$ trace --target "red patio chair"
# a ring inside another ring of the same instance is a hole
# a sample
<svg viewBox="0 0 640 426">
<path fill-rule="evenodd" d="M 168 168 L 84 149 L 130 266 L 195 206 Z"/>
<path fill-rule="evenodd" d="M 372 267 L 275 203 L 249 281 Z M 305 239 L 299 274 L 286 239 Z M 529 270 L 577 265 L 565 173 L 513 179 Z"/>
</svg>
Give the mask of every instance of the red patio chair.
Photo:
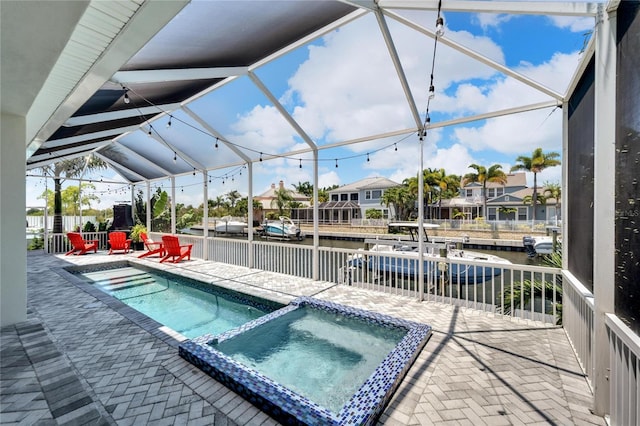
<svg viewBox="0 0 640 426">
<path fill-rule="evenodd" d="M 164 256 L 164 246 L 162 242 L 155 242 L 147 236 L 146 232 L 140 232 L 140 237 L 143 241 L 144 245 L 148 251 L 138 256 L 140 258 L 158 254 L 160 257 Z"/>
<path fill-rule="evenodd" d="M 127 239 L 125 232 L 119 231 L 114 231 L 109 233 L 109 239 L 110 249 L 108 254 L 111 255 L 114 251 L 119 250 L 124 251 L 124 253 L 128 253 L 131 247 L 131 239 Z"/>
<path fill-rule="evenodd" d="M 185 257 L 190 261 L 191 251 L 193 244 L 181 245 L 180 244 L 178 237 L 174 236 L 166 235 L 162 237 L 163 244 L 166 254 L 160 261 L 161 263 L 171 259 L 170 262 L 177 263 Z"/>
<path fill-rule="evenodd" d="M 84 254 L 93 249 L 94 253 L 96 253 L 99 245 L 99 240 L 84 240 L 81 234 L 76 232 L 70 232 L 66 234 L 68 238 L 73 247 L 66 255 L 74 254 L 76 255 L 80 255 Z"/>
</svg>

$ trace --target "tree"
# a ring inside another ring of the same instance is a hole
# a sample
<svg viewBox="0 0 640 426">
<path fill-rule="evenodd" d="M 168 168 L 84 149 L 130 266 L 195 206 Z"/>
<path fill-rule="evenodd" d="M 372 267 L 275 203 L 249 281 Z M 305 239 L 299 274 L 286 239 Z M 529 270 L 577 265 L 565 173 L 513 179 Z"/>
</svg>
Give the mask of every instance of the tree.
<svg viewBox="0 0 640 426">
<path fill-rule="evenodd" d="M 96 190 L 95 186 L 91 183 L 82 183 L 81 186 L 69 186 L 61 191 L 62 209 L 65 213 L 72 215 L 78 215 L 82 205 L 90 208 L 92 201 L 99 201 L 99 197 L 92 193 L 87 192 L 84 190 Z"/>
<path fill-rule="evenodd" d="M 383 212 L 378 209 L 370 208 L 365 211 L 365 218 L 368 219 L 382 219 L 382 213 Z"/>
<path fill-rule="evenodd" d="M 542 148 L 536 148 L 533 152 L 531 157 L 523 156 L 516 157 L 516 164 L 511 169 L 511 171 L 525 171 L 532 172 L 534 177 L 533 184 L 533 220 L 536 221 L 536 210 L 535 205 L 537 205 L 537 174 L 550 167 L 556 166 L 561 164 L 559 160 L 560 154 L 556 152 L 551 152 L 547 153 L 543 152 Z"/>
<path fill-rule="evenodd" d="M 507 181 L 507 175 L 501 170 L 502 166 L 498 164 L 494 164 L 487 169 L 486 167 L 476 164 L 472 164 L 468 167 L 475 170 L 475 172 L 465 174 L 463 178 L 463 185 L 475 182 L 482 184 L 483 214 L 486 218 L 487 210 L 487 194 L 486 187 L 488 182 L 499 183 L 504 185 Z"/>
<path fill-rule="evenodd" d="M 237 201 L 238 200 L 242 198 L 241 194 L 236 190 L 233 190 L 226 194 L 226 199 L 228 200 L 229 204 L 231 210 L 233 210 Z"/>
<path fill-rule="evenodd" d="M 556 219 L 560 215 L 561 207 L 561 187 L 559 183 L 544 182 L 543 185 L 544 189 L 543 194 L 546 200 L 552 199 L 556 199 Z"/>
<path fill-rule="evenodd" d="M 292 184 L 292 185 L 296 191 L 297 192 L 308 197 L 313 197 L 313 193 L 314 185 L 307 181 L 304 182 L 298 182 L 298 184 Z"/>
<path fill-rule="evenodd" d="M 275 198 L 271 202 L 272 207 L 275 205 L 278 211 L 278 216 L 285 216 L 285 210 L 291 201 L 294 201 L 291 191 L 285 188 L 279 188 L 274 191 Z"/>
<path fill-rule="evenodd" d="M 441 209 L 442 199 L 451 198 L 455 196 L 459 193 L 460 180 L 459 176 L 446 174 L 445 169 L 441 168 L 430 173 L 430 178 L 432 181 L 432 187 L 436 189 L 435 196 L 438 202 L 438 219 L 441 219 Z"/>
<path fill-rule="evenodd" d="M 94 171 L 108 168 L 107 164 L 99 158 L 92 155 L 88 158 L 80 157 L 68 160 L 64 160 L 57 162 L 52 165 L 48 165 L 41 168 L 44 174 L 53 176 L 54 184 L 54 210 L 53 233 L 62 233 L 62 196 L 61 191 L 64 178 L 72 178 L 81 176 L 87 171 Z"/>
<path fill-rule="evenodd" d="M 401 220 L 406 219 L 413 206 L 413 197 L 406 186 L 397 186 L 385 190 L 381 198 L 381 204 L 385 205 L 389 208 L 393 204 L 396 219 Z"/>
</svg>

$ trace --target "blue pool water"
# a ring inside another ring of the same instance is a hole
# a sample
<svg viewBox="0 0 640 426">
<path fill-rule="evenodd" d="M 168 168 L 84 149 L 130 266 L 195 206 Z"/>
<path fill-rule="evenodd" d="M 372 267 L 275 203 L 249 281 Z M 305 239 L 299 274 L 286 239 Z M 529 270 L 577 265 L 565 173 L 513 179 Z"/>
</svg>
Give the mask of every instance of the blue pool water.
<svg viewBox="0 0 640 426">
<path fill-rule="evenodd" d="M 193 338 L 207 333 L 218 334 L 237 327 L 273 311 L 283 306 L 256 298 L 242 295 L 225 289 L 200 283 L 196 286 L 207 290 L 195 288 L 192 281 L 176 277 L 163 273 L 157 273 L 132 267 L 121 268 L 82 273 L 81 275 L 93 282 L 97 287 L 140 312 L 189 338 Z"/>
<path fill-rule="evenodd" d="M 430 326 L 308 297 L 299 297 L 284 307 L 238 328 L 216 336 L 204 335 L 179 344 L 180 355 L 284 424 L 327 425 L 373 425 L 431 335 Z"/>
<path fill-rule="evenodd" d="M 364 320 L 305 306 L 213 346 L 220 352 L 319 404 L 337 414 L 350 398 L 405 335 L 407 330 L 393 327 L 381 327 Z M 260 336 L 270 337 L 265 339 Z"/>
</svg>

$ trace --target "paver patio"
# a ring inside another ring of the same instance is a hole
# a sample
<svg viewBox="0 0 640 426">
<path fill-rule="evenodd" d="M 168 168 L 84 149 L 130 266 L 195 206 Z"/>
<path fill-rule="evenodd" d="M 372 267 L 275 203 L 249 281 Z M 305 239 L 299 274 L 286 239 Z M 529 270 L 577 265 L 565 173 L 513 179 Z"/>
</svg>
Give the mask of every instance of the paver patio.
<svg viewBox="0 0 640 426">
<path fill-rule="evenodd" d="M 193 260 L 174 265 L 159 265 L 157 259 L 138 260 L 134 254 L 109 256 L 101 252 L 82 256 L 57 256 L 35 253 L 28 254 L 28 321 L 1 329 L 1 379 L 0 424 L 153 424 L 274 425 L 279 423 L 178 356 L 176 337 L 158 324 L 85 284 L 78 284 L 60 269 L 65 266 L 126 259 L 284 302 L 302 294 L 428 324 L 433 327 L 434 333 L 379 420 L 380 424 L 395 425 L 464 424 L 483 425 L 553 424 L 568 425 L 605 424 L 604 419 L 590 414 L 591 392 L 563 329 L 534 322 L 506 319 L 486 313 L 433 302 L 419 302 L 413 299 L 212 262 Z"/>
</svg>

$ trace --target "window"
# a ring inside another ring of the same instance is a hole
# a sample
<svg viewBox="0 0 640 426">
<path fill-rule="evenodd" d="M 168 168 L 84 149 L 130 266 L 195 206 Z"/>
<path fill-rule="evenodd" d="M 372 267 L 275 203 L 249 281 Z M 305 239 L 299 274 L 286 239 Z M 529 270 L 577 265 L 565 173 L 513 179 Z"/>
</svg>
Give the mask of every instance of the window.
<svg viewBox="0 0 640 426">
<path fill-rule="evenodd" d="M 357 193 L 351 193 L 350 196 L 350 200 L 352 201 L 356 201 L 356 203 L 359 199 L 359 194 Z"/>
<path fill-rule="evenodd" d="M 495 220 L 497 219 L 496 214 L 496 207 L 488 207 L 488 220 Z"/>
<path fill-rule="evenodd" d="M 487 191 L 487 197 L 490 198 L 494 198 L 496 196 L 495 193 L 495 188 L 488 188 Z"/>
<path fill-rule="evenodd" d="M 340 201 L 348 201 L 348 195 L 350 194 L 346 194 L 346 193 L 344 194 L 340 194 Z"/>
<path fill-rule="evenodd" d="M 525 221 L 527 220 L 527 212 L 528 208 L 526 207 L 518 207 L 518 220 Z"/>
<path fill-rule="evenodd" d="M 338 194 L 331 194 L 331 201 L 338 201 L 338 199 L 339 201 Z"/>
<path fill-rule="evenodd" d="M 494 189 L 496 190 L 496 197 L 500 196 L 504 194 L 504 188 L 502 187 Z"/>
<path fill-rule="evenodd" d="M 365 199 L 367 200 L 371 200 L 380 199 L 382 194 L 382 190 L 366 190 L 365 193 Z"/>
<path fill-rule="evenodd" d="M 466 189 L 466 198 L 472 198 L 473 196 L 473 189 Z"/>
</svg>

